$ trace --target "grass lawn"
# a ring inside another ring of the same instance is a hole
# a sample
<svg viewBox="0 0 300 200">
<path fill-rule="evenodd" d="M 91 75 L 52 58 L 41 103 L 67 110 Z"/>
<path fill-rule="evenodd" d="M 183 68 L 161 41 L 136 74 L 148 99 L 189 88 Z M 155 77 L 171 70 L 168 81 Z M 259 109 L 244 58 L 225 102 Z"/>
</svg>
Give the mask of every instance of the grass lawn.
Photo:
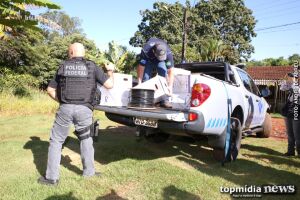
<svg viewBox="0 0 300 200">
<path fill-rule="evenodd" d="M 49 200 L 60 199 L 72 200 L 81 199 L 166 199 L 232 199 L 231 195 L 220 193 L 220 187 L 254 185 L 259 186 L 265 184 L 295 184 L 300 190 L 300 158 L 284 158 L 280 155 L 285 152 L 287 144 L 286 140 L 264 139 L 250 137 L 243 139 L 241 153 L 238 160 L 223 167 L 213 159 L 211 151 L 207 146 L 205 141 L 191 143 L 182 138 L 174 137 L 164 144 L 152 144 L 144 140 L 137 142 L 134 135 L 135 129 L 121 126 L 107 120 L 101 113 L 97 111 L 97 115 L 100 120 L 101 133 L 98 143 L 95 143 L 95 163 L 97 171 L 103 172 L 102 177 L 86 179 L 81 177 L 82 168 L 80 159 L 78 142 L 72 134 L 69 142 L 63 150 L 62 156 L 60 184 L 56 187 L 47 187 L 37 183 L 38 176 L 45 173 L 49 133 L 55 115 L 39 114 L 28 116 L 14 116 L 0 117 L 0 152 L 1 156 L 0 165 L 0 199 L 24 199 L 28 200 L 39 199 L 45 199 Z M 276 196 L 264 195 L 262 199 L 300 199 L 299 190 L 297 195 L 283 196 Z"/>
<path fill-rule="evenodd" d="M 274 118 L 284 118 L 284 116 L 283 116 L 279 113 L 271 113 L 271 117 Z"/>
</svg>

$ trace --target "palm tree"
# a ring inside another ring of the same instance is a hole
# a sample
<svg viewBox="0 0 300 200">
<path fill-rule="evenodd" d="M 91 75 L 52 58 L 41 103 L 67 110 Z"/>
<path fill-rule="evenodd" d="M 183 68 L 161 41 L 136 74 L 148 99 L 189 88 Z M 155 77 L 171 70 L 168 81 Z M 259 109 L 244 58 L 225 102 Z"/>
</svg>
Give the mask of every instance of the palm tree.
<svg viewBox="0 0 300 200">
<path fill-rule="evenodd" d="M 108 60 L 116 66 L 116 70 L 120 72 L 122 72 L 125 70 L 123 69 L 126 63 L 126 58 L 127 60 L 128 54 L 129 53 L 126 48 L 126 47 L 119 45 L 115 42 L 113 41 L 109 43 L 109 48 L 107 52 L 106 51 L 106 56 Z"/>
<path fill-rule="evenodd" d="M 208 39 L 204 39 L 201 43 L 200 56 L 200 60 L 203 61 L 216 61 L 225 57 L 229 50 L 229 47 L 223 43 L 223 41 L 210 38 Z"/>
</svg>

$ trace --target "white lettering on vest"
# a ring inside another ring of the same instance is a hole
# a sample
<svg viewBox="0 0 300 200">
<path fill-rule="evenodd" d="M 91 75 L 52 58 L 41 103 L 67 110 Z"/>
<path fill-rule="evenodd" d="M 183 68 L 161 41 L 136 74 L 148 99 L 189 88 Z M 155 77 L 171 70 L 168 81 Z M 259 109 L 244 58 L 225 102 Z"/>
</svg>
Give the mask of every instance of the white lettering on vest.
<svg viewBox="0 0 300 200">
<path fill-rule="evenodd" d="M 87 69 L 85 65 L 67 65 L 66 64 L 65 69 L 64 75 L 67 76 L 87 76 Z"/>
</svg>

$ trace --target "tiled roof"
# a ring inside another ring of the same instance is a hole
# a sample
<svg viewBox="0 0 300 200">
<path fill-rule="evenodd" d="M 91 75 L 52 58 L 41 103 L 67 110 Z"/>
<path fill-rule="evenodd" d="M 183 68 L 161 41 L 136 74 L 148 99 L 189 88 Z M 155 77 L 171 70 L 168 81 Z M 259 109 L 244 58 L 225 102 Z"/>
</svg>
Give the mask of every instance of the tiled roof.
<svg viewBox="0 0 300 200">
<path fill-rule="evenodd" d="M 255 66 L 251 67 L 248 67 L 246 70 L 253 79 L 258 80 L 282 80 L 287 73 L 292 72 L 293 72 L 293 66 Z"/>
</svg>

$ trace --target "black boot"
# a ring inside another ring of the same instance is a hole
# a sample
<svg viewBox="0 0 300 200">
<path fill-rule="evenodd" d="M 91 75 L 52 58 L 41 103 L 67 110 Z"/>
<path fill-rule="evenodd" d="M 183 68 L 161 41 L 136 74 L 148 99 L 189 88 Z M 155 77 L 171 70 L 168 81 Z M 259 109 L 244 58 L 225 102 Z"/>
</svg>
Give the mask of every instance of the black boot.
<svg viewBox="0 0 300 200">
<path fill-rule="evenodd" d="M 54 180 L 48 179 L 43 176 L 42 176 L 38 179 L 38 183 L 40 184 L 52 186 L 56 186 L 57 185 L 59 181 L 58 180 Z"/>
<path fill-rule="evenodd" d="M 286 152 L 285 154 L 284 152 L 284 156 L 290 157 L 291 156 L 295 156 L 295 152 Z"/>
</svg>

